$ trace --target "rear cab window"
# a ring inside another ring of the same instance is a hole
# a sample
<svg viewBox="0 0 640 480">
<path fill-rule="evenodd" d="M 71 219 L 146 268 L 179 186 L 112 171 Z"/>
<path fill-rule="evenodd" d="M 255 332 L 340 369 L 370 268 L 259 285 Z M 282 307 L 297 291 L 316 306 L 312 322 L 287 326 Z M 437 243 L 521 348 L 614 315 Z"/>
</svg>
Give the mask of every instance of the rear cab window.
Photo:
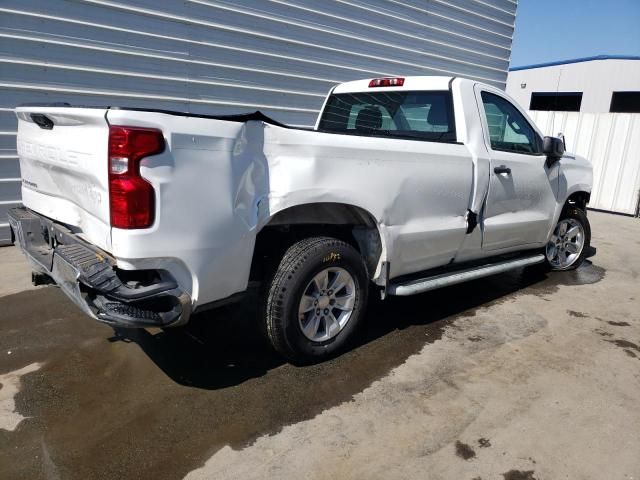
<svg viewBox="0 0 640 480">
<path fill-rule="evenodd" d="M 451 95 L 449 91 L 379 91 L 373 92 L 332 94 L 328 99 L 318 126 L 319 131 L 367 136 L 403 138 L 430 141 L 455 142 L 456 136 Z"/>
</svg>

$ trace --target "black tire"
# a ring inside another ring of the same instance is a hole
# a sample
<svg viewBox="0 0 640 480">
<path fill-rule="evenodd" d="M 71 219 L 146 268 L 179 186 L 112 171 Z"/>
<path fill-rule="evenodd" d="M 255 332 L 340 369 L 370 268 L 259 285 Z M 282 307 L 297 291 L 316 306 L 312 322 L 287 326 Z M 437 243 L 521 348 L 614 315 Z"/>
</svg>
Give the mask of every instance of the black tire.
<svg viewBox="0 0 640 480">
<path fill-rule="evenodd" d="M 546 263 L 549 269 L 556 271 L 567 271 L 576 269 L 582 264 L 589 254 L 590 249 L 591 231 L 590 224 L 585 211 L 572 205 L 568 205 L 563 209 L 558 222 L 565 219 L 572 219 L 578 222 L 582 225 L 584 232 L 584 244 L 581 252 L 577 259 L 567 267 L 561 268 L 556 267 L 550 263 L 548 256 Z"/>
<path fill-rule="evenodd" d="M 367 303 L 369 282 L 366 267 L 358 251 L 348 244 L 335 238 L 327 237 L 312 237 L 294 243 L 285 253 L 266 287 L 264 305 L 264 329 L 267 337 L 274 349 L 289 361 L 295 364 L 315 363 L 330 358 L 342 350 L 353 337 L 364 315 Z M 352 312 L 347 322 L 339 333 L 332 338 L 321 342 L 311 340 L 303 334 L 298 315 L 298 309 L 305 289 L 314 276 L 326 269 L 335 267 L 344 269 L 349 273 L 354 281 L 355 301 Z"/>
</svg>

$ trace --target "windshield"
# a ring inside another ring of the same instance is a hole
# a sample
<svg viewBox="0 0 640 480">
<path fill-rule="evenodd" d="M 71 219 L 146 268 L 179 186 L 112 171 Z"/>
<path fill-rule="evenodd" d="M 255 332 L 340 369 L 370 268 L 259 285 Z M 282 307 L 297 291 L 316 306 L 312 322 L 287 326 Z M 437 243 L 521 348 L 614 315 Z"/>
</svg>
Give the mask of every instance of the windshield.
<svg viewBox="0 0 640 480">
<path fill-rule="evenodd" d="M 456 141 L 450 93 L 446 91 L 414 92 L 389 91 L 387 92 L 334 94 L 329 97 L 318 127 L 320 131 L 370 136 L 378 136 L 401 137 L 437 141 Z"/>
</svg>

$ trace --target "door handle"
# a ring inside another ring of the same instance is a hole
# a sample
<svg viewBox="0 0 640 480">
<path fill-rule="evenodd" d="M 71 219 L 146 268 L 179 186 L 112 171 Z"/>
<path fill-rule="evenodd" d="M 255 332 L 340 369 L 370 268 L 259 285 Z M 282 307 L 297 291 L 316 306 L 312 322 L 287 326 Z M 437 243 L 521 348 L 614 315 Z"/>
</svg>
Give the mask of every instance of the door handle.
<svg viewBox="0 0 640 480">
<path fill-rule="evenodd" d="M 508 175 L 512 174 L 511 173 L 511 169 L 510 168 L 503 165 L 499 166 L 494 168 L 494 173 L 498 174 L 502 174 L 504 173 Z"/>
</svg>

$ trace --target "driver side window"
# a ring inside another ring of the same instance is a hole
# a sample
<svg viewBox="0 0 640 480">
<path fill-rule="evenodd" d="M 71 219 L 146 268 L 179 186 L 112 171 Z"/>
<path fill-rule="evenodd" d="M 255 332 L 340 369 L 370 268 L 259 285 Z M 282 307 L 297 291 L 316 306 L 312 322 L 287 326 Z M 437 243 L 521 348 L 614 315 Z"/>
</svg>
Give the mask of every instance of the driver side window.
<svg viewBox="0 0 640 480">
<path fill-rule="evenodd" d="M 487 92 L 481 92 L 487 122 L 492 149 L 496 150 L 536 155 L 542 153 L 542 140 L 520 112 L 507 100 L 497 95 Z"/>
</svg>

